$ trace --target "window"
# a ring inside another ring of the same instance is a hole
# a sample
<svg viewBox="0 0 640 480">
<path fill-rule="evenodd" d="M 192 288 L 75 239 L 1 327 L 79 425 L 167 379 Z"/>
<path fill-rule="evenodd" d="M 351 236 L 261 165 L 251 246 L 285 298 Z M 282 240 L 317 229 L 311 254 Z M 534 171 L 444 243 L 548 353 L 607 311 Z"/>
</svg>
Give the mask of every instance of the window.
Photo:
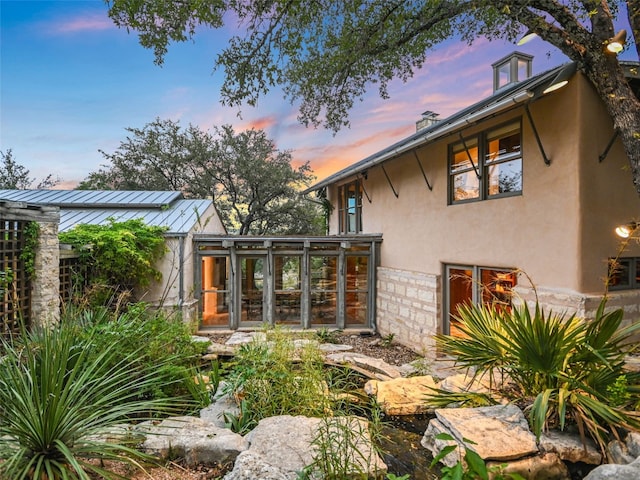
<svg viewBox="0 0 640 480">
<path fill-rule="evenodd" d="M 511 308 L 512 290 L 517 281 L 517 276 L 513 269 L 467 266 L 455 266 L 451 265 L 445 267 L 446 281 L 446 309 L 443 333 L 453 335 L 461 335 L 459 328 L 460 324 L 456 317 L 459 312 L 459 307 L 464 304 L 475 303 L 484 303 L 496 305 L 500 308 Z"/>
<path fill-rule="evenodd" d="M 356 180 L 352 182 L 338 187 L 338 194 L 339 234 L 358 233 L 362 232 L 362 186 L 360 180 Z"/>
<path fill-rule="evenodd" d="M 449 203 L 458 203 L 521 194 L 522 187 L 521 126 L 519 121 L 483 133 L 477 136 L 462 140 L 450 146 L 449 163 Z"/>
<path fill-rule="evenodd" d="M 640 257 L 624 257 L 626 258 L 610 259 L 609 262 L 609 270 L 608 274 L 609 288 L 613 290 L 635 289 L 640 288 Z"/>
</svg>

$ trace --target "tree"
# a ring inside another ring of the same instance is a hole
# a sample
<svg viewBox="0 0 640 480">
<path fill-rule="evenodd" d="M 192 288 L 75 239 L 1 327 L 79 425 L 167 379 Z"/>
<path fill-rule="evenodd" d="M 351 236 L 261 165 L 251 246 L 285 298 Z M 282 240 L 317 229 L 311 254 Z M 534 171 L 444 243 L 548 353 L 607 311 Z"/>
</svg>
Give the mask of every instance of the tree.
<svg viewBox="0 0 640 480">
<path fill-rule="evenodd" d="M 12 149 L 9 149 L 5 152 L 0 151 L 0 156 L 2 159 L 2 165 L 0 165 L 0 189 L 14 190 L 17 189 L 21 190 L 30 188 L 36 180 L 30 177 L 30 171 L 23 166 L 17 163 L 13 157 Z M 61 181 L 50 174 L 37 184 L 35 188 L 40 189 L 50 189 Z"/>
<path fill-rule="evenodd" d="M 308 162 L 295 169 L 291 164 L 292 158 L 290 152 L 277 150 L 273 141 L 262 130 L 252 130 L 236 133 L 230 125 L 215 127 L 212 135 L 192 125 L 182 129 L 177 121 L 157 119 L 141 128 L 126 128 L 131 133 L 113 154 L 100 151 L 111 164 L 91 174 L 79 185 L 80 189 L 151 190 L 176 190 L 191 198 L 212 198 L 228 231 L 243 234 L 312 234 L 322 232 L 321 214 L 318 208 L 298 195 L 299 190 L 313 180 Z"/>
<path fill-rule="evenodd" d="M 640 103 L 625 79 L 624 70 L 615 55 L 603 48 L 614 35 L 614 22 L 625 5 L 635 39 L 640 35 L 640 1 L 566 0 L 436 0 L 424 1 L 388 0 L 318 0 L 311 2 L 299 0 L 267 0 L 258 2 L 201 0 L 163 1 L 105 0 L 109 6 L 109 15 L 118 26 L 139 31 L 141 45 L 154 50 L 157 64 L 161 64 L 170 42 L 187 40 L 194 37 L 198 24 L 219 29 L 226 21 L 239 20 L 243 34 L 234 36 L 216 58 L 216 65 L 226 71 L 222 89 L 223 103 L 230 105 L 255 104 L 260 96 L 276 85 L 281 85 L 290 100 L 300 102 L 299 120 L 306 125 L 322 125 L 335 131 L 348 124 L 348 113 L 355 101 L 362 98 L 367 88 L 376 82 L 381 96 L 387 98 L 387 84 L 396 77 L 406 81 L 425 64 L 428 52 L 441 42 L 452 37 L 460 37 L 471 44 L 478 37 L 515 41 L 527 28 L 568 56 L 589 79 L 608 110 L 628 156 L 636 189 L 640 195 Z"/>
</svg>

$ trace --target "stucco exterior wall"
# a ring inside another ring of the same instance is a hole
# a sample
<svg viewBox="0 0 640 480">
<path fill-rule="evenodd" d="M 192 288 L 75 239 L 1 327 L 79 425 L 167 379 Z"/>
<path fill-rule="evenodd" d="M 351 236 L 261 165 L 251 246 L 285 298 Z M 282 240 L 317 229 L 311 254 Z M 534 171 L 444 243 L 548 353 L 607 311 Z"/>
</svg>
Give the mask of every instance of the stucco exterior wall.
<svg viewBox="0 0 640 480">
<path fill-rule="evenodd" d="M 227 232 L 213 206 L 200 214 L 201 222 L 185 235 L 177 236 L 168 234 L 166 238 L 167 252 L 158 266 L 158 268 L 162 275 L 162 281 L 154 282 L 146 291 L 136 293 L 140 300 L 148 303 L 155 307 L 162 308 L 168 311 L 178 311 L 185 322 L 191 322 L 196 319 L 198 302 L 194 294 L 194 284 L 195 278 L 194 267 L 193 234 L 200 233 L 223 234 Z"/>
<path fill-rule="evenodd" d="M 550 292 L 542 298 L 552 305 L 585 304 L 577 310 L 592 311 L 591 305 L 604 291 L 604 279 L 607 274 L 607 259 L 617 255 L 621 243 L 614 233 L 615 226 L 639 218 L 640 199 L 635 191 L 621 144 L 617 139 L 605 160 L 600 162 L 598 157 L 605 149 L 613 134 L 611 121 L 589 83 L 579 73 L 565 88 L 530 102 L 529 109 L 550 164 L 545 164 L 524 108 L 520 107 L 465 129 L 462 133 L 465 137 L 520 118 L 522 126 L 523 177 L 523 195 L 452 205 L 448 205 L 448 179 L 447 164 L 448 146 L 461 138 L 456 133 L 417 150 L 417 155 L 433 188 L 429 190 L 412 151 L 385 163 L 384 168 L 397 194 L 397 199 L 380 165 L 370 168 L 363 182 L 370 201 L 364 195 L 362 211 L 363 233 L 382 233 L 380 296 L 391 291 L 383 277 L 391 271 L 407 276 L 441 277 L 445 264 L 509 268 L 518 268 L 525 272 L 539 291 Z M 378 301 L 378 328 L 393 334 L 393 313 L 382 308 Z M 429 287 L 437 292 L 438 327 L 442 322 L 442 288 Z M 635 241 L 623 256 L 640 256 L 640 247 Z M 331 216 L 331 233 L 337 233 L 337 208 Z M 329 198 L 336 206 L 337 184 L 329 188 Z M 638 296 L 620 295 L 628 300 L 627 311 Z M 436 333 L 430 318 L 424 326 Z M 563 298 L 560 303 L 553 300 L 557 293 Z"/>
</svg>

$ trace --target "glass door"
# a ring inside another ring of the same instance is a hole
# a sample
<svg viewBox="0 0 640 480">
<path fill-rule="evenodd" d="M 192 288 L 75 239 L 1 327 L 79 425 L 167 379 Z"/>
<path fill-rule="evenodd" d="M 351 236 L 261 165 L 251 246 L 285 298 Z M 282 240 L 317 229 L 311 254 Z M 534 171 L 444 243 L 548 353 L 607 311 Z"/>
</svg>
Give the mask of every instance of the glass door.
<svg viewBox="0 0 640 480">
<path fill-rule="evenodd" d="M 229 327 L 229 302 L 231 293 L 230 288 L 230 272 L 229 263 L 230 261 L 228 256 L 207 256 L 202 258 L 202 326 L 207 327 Z"/>
<path fill-rule="evenodd" d="M 264 308 L 265 298 L 265 293 L 264 288 L 265 284 L 267 256 L 264 255 L 239 256 L 241 277 L 240 294 L 241 307 L 240 316 L 240 326 L 246 326 L 261 323 L 265 320 L 265 312 Z"/>
</svg>

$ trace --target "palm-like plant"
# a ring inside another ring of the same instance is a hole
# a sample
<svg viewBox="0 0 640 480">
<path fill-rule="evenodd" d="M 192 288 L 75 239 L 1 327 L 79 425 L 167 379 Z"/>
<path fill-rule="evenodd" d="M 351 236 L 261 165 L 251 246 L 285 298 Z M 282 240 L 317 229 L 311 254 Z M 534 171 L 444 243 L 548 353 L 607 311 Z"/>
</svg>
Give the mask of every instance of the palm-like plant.
<svg viewBox="0 0 640 480">
<path fill-rule="evenodd" d="M 123 422 L 144 418 L 171 410 L 171 400 L 140 399 L 137 393 L 165 380 L 150 370 L 131 376 L 130 368 L 136 368 L 133 356 L 117 359 L 115 346 L 107 346 L 99 353 L 92 352 L 91 335 L 79 337 L 77 326 L 42 329 L 30 333 L 24 332 L 20 343 L 2 342 L 4 356 L 0 362 L 0 469 L 0 478 L 50 480 L 89 479 L 89 471 L 107 478 L 122 478 L 100 467 L 103 460 L 117 460 L 140 466 L 148 457 L 135 449 L 132 439 L 111 443 L 105 440 L 110 433 L 122 438 L 122 431 L 116 427 Z"/>
<path fill-rule="evenodd" d="M 624 370 L 624 360 L 629 350 L 632 336 L 640 330 L 640 323 L 620 328 L 623 312 L 619 310 L 605 312 L 606 300 L 602 300 L 593 320 L 582 321 L 570 316 L 546 314 L 537 303 L 533 314 L 526 304 L 510 310 L 491 305 L 466 305 L 460 309 L 458 317 L 464 337 L 440 335 L 435 338 L 442 351 L 456 358 L 458 363 L 474 370 L 474 375 L 490 374 L 491 379 L 496 371 L 510 380 L 511 391 L 505 392 L 521 403 L 526 403 L 532 428 L 538 438 L 544 429 L 555 426 L 564 429 L 568 420 L 576 424 L 583 438 L 588 434 L 604 450 L 607 434 L 617 435 L 617 428 L 640 429 L 640 422 L 636 414 L 627 408 L 640 398 L 640 379 L 638 374 Z M 624 377 L 626 405 L 611 406 L 609 395 L 610 389 L 620 377 Z"/>
</svg>

